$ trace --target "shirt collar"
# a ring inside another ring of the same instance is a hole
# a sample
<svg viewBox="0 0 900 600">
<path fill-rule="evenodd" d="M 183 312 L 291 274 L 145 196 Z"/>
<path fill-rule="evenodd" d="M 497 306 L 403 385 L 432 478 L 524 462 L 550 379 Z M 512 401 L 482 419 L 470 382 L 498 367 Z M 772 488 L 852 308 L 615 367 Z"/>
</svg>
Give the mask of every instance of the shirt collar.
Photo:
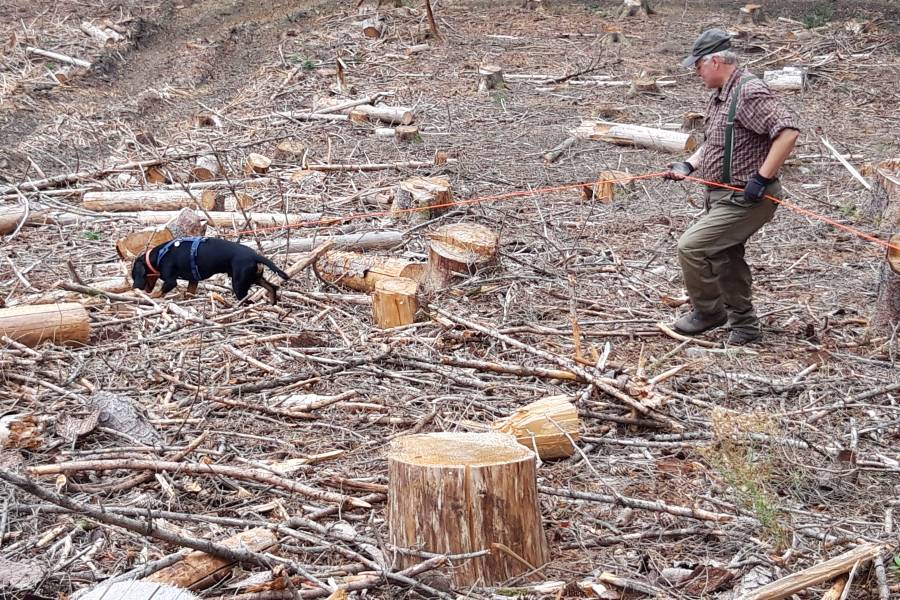
<svg viewBox="0 0 900 600">
<path fill-rule="evenodd" d="M 743 75 L 744 69 L 737 67 L 732 74 L 722 87 L 717 90 L 714 94 L 715 99 L 719 101 L 725 101 L 735 84 Z"/>
</svg>

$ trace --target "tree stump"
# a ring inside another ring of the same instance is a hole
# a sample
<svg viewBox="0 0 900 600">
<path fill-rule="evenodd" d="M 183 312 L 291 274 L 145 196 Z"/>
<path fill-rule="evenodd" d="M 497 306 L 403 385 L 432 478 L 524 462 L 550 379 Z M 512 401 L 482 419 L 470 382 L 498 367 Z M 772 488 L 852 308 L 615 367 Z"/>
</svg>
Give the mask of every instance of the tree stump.
<svg viewBox="0 0 900 600">
<path fill-rule="evenodd" d="M 381 17 L 376 17 L 367 19 L 360 24 L 364 35 L 369 38 L 374 39 L 382 38 L 386 29 L 386 22 Z"/>
<path fill-rule="evenodd" d="M 285 140 L 278 144 L 274 153 L 274 158 L 279 161 L 288 163 L 297 164 L 301 163 L 307 151 L 306 146 L 300 142 L 289 140 Z"/>
<path fill-rule="evenodd" d="M 415 141 L 420 138 L 419 133 L 419 128 L 414 125 L 401 125 L 395 128 L 393 132 L 397 140 L 407 142 Z"/>
<path fill-rule="evenodd" d="M 173 238 L 197 236 L 202 236 L 206 233 L 207 223 L 206 219 L 192 209 L 185 208 L 175 214 L 164 226 L 170 233 Z"/>
<path fill-rule="evenodd" d="M 86 345 L 89 341 L 91 332 L 90 319 L 84 306 L 78 303 L 24 305 L 15 307 L 0 309 L 0 336 L 6 336 L 22 344 L 33 347 L 46 340 L 61 345 Z"/>
<path fill-rule="evenodd" d="M 878 333 L 889 336 L 893 335 L 894 330 L 900 323 L 900 250 L 889 248 L 880 270 L 875 307 L 870 326 Z M 900 169 L 890 168 L 894 166 L 887 161 L 876 167 L 874 182 L 874 200 L 869 212 L 878 219 L 881 229 L 894 232 L 890 238 L 890 245 L 900 248 Z"/>
<path fill-rule="evenodd" d="M 322 281 L 361 291 L 372 292 L 380 280 L 394 278 L 404 278 L 419 282 L 424 278 L 428 265 L 394 257 L 386 257 L 343 251 L 332 251 L 320 257 L 314 265 L 314 272 Z"/>
<path fill-rule="evenodd" d="M 681 132 L 689 133 L 702 130 L 705 125 L 705 115 L 701 113 L 691 112 L 684 113 L 681 128 Z"/>
<path fill-rule="evenodd" d="M 608 25 L 605 25 L 601 28 L 606 35 L 602 39 L 602 43 L 607 45 L 612 44 L 619 44 L 625 42 L 625 37 L 621 27 Z"/>
<path fill-rule="evenodd" d="M 455 587 L 497 584 L 537 568 L 547 562 L 550 554 L 542 527 L 537 494 L 535 455 L 509 435 L 497 433 L 458 433 L 423 434 L 401 437 L 393 441 L 388 454 L 389 468 L 388 517 L 390 542 L 398 547 L 452 554 L 491 549 L 490 555 L 467 560 L 456 565 L 450 576 Z M 401 569 L 421 562 L 420 558 L 397 553 L 396 560 Z"/>
<path fill-rule="evenodd" d="M 429 283 L 433 288 L 445 287 L 452 279 L 454 274 L 473 275 L 479 269 L 496 263 L 498 259 L 499 236 L 488 228 L 477 224 L 467 223 L 459 223 L 441 227 L 430 234 L 428 276 Z"/>
<path fill-rule="evenodd" d="M 401 219 L 409 219 L 413 221 L 424 221 L 435 217 L 447 211 L 448 204 L 452 202 L 452 190 L 448 180 L 441 177 L 414 177 L 400 182 L 396 190 L 390 211 L 393 217 Z"/>
<path fill-rule="evenodd" d="M 581 436 L 581 421 L 570 396 L 560 395 L 547 397 L 526 405 L 509 417 L 496 422 L 490 427 L 495 431 L 513 435 L 519 443 L 534 451 L 544 460 L 571 456 L 576 451 L 572 441 L 578 441 Z"/>
<path fill-rule="evenodd" d="M 629 98 L 639 94 L 655 94 L 659 93 L 659 88 L 654 78 L 642 77 L 635 77 L 632 81 L 628 94 Z"/>
<path fill-rule="evenodd" d="M 479 79 L 478 92 L 484 92 L 497 89 L 502 89 L 505 87 L 502 68 L 496 65 L 483 65 L 478 68 Z"/>
<path fill-rule="evenodd" d="M 163 585 L 155 582 L 130 580 L 111 583 L 102 583 L 87 591 L 79 600 L 199 600 L 196 595 L 182 588 Z"/>
<path fill-rule="evenodd" d="M 739 23 L 744 25 L 749 24 L 758 25 L 764 23 L 766 19 L 762 5 L 756 4 L 747 4 L 740 8 L 739 14 L 740 16 Z"/>
<path fill-rule="evenodd" d="M 217 157 L 213 154 L 208 154 L 197 157 L 194 166 L 191 170 L 191 174 L 196 181 L 211 181 L 219 178 L 221 174 L 221 168 Z"/>
<path fill-rule="evenodd" d="M 403 277 L 381 279 L 375 283 L 375 287 L 372 295 L 373 317 L 378 327 L 384 329 L 411 324 L 415 321 L 415 317 L 418 306 L 417 295 L 418 285 L 414 280 Z"/>
<path fill-rule="evenodd" d="M 641 16 L 645 17 L 653 13 L 653 11 L 648 0 L 623 0 L 623 4 L 620 10 L 619 18 L 632 18 L 637 16 Z"/>
<path fill-rule="evenodd" d="M 581 189 L 581 196 L 584 201 L 597 201 L 603 204 L 609 204 L 613 202 L 615 198 L 615 190 L 616 186 L 624 186 L 629 175 L 626 173 L 618 171 L 603 171 L 598 175 L 598 179 L 595 183 L 583 186 Z"/>
<path fill-rule="evenodd" d="M 263 174 L 267 173 L 271 165 L 272 160 L 266 156 L 256 153 L 250 153 L 247 158 L 244 169 L 245 174 L 249 175 L 258 174 Z"/>
</svg>

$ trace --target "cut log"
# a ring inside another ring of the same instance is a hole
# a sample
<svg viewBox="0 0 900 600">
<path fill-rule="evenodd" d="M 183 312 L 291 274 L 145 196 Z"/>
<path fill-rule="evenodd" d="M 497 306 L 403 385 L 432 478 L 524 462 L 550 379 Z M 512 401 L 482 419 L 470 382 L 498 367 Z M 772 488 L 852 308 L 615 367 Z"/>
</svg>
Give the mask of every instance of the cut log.
<svg viewBox="0 0 900 600">
<path fill-rule="evenodd" d="M 196 181 L 209 181 L 218 179 L 221 175 L 221 167 L 218 158 L 212 154 L 198 156 L 191 171 L 193 176 Z"/>
<path fill-rule="evenodd" d="M 174 237 L 170 231 L 164 227 L 144 230 L 128 234 L 124 237 L 117 240 L 115 244 L 118 256 L 123 260 L 133 260 L 138 257 L 145 255 L 147 250 L 174 239 Z"/>
<path fill-rule="evenodd" d="M 17 206 L 8 208 L 0 208 L 0 235 L 4 235 L 9 234 L 16 230 L 22 220 L 25 219 L 25 225 L 35 225 L 55 222 L 53 218 L 46 210 L 37 211 L 33 210 L 29 211 L 26 219 L 26 212 L 24 207 Z"/>
<path fill-rule="evenodd" d="M 454 274 L 473 275 L 481 268 L 498 263 L 499 235 L 482 225 L 467 223 L 458 223 L 441 227 L 429 234 L 429 252 L 428 281 L 431 287 L 437 288 L 446 286 L 453 278 Z"/>
<path fill-rule="evenodd" d="M 201 192 L 201 207 L 212 206 L 212 211 L 233 211 L 241 209 L 248 210 L 252 208 L 255 202 L 251 195 L 241 192 L 233 192 L 229 189 L 206 189 Z M 208 208 L 206 212 L 210 212 Z"/>
<path fill-rule="evenodd" d="M 194 551 L 180 561 L 145 578 L 144 581 L 148 581 L 195 590 L 202 590 L 215 584 L 230 573 L 232 564 L 225 559 L 213 556 L 200 551 Z M 235 549 L 241 548 L 257 552 L 270 550 L 277 547 L 277 538 L 273 532 L 264 528 L 257 528 L 239 533 L 221 542 L 223 546 Z"/>
<path fill-rule="evenodd" d="M 491 427 L 495 431 L 513 435 L 519 443 L 534 451 L 544 460 L 571 456 L 576 451 L 573 442 L 580 440 L 582 427 L 579 416 L 570 396 L 561 395 L 547 397 L 526 405 L 509 417 L 495 422 Z"/>
<path fill-rule="evenodd" d="M 162 585 L 154 582 L 129 580 L 110 583 L 102 583 L 89 590 L 82 595 L 72 595 L 79 600 L 198 600 L 197 596 L 185 589 L 171 586 Z"/>
<path fill-rule="evenodd" d="M 372 295 L 373 317 L 378 327 L 384 329 L 410 324 L 414 322 L 418 304 L 417 298 L 418 284 L 414 280 L 403 277 L 381 279 L 377 281 Z"/>
<path fill-rule="evenodd" d="M 514 437 L 497 433 L 465 433 L 459 432 L 404 436 L 393 441 L 388 454 L 389 468 L 388 514 L 390 543 L 399 547 L 444 554 L 470 553 L 489 548 L 490 554 L 454 563 L 454 568 L 449 574 L 455 587 L 494 585 L 537 569 L 550 558 L 542 526 L 536 486 L 535 454 L 518 443 Z M 417 557 L 398 553 L 394 560 L 402 569 L 422 561 Z"/>
<path fill-rule="evenodd" d="M 60 303 L 52 304 L 26 305 L 0 309 L 0 336 L 6 336 L 22 344 L 34 347 L 45 341 L 49 341 L 61 345 L 84 345 L 89 342 L 91 330 L 89 315 L 80 303 Z"/>
<path fill-rule="evenodd" d="M 573 135 L 580 138 L 604 141 L 619 145 L 631 145 L 672 152 L 689 153 L 695 150 L 699 142 L 696 135 L 682 132 L 651 128 L 627 124 L 619 124 L 610 122 L 583 120 L 581 125 L 572 131 Z"/>
<path fill-rule="evenodd" d="M 478 70 L 479 79 L 478 92 L 484 92 L 497 89 L 503 89 L 505 86 L 502 68 L 496 65 L 481 65 Z"/>
<path fill-rule="evenodd" d="M 809 587 L 830 581 L 841 575 L 850 571 L 857 563 L 862 564 L 870 562 L 882 551 L 882 547 L 876 544 L 866 543 L 836 557 L 768 584 L 741 596 L 736 600 L 782 600 Z"/>
<path fill-rule="evenodd" d="M 404 235 L 399 231 L 390 230 L 386 231 L 367 232 L 329 236 L 318 236 L 294 239 L 290 239 L 289 243 L 283 240 L 269 241 L 263 241 L 263 247 L 266 252 L 285 251 L 289 253 L 300 253 L 307 252 L 326 241 L 332 241 L 335 248 L 340 248 L 354 250 L 368 250 L 393 248 L 402 242 Z M 249 241 L 244 244 L 256 248 L 255 242 Z"/>
<path fill-rule="evenodd" d="M 422 281 L 427 271 L 427 265 L 395 257 L 386 257 L 343 251 L 332 251 L 320 257 L 314 266 L 315 273 L 321 280 L 352 289 L 372 292 L 379 281 L 391 278 L 405 278 L 417 282 Z"/>
<path fill-rule="evenodd" d="M 419 128 L 414 125 L 401 125 L 394 128 L 394 133 L 399 141 L 409 142 L 412 141 L 420 140 Z"/>
<path fill-rule="evenodd" d="M 871 327 L 876 332 L 890 337 L 900 323 L 900 249 L 900 211 L 900 169 L 886 160 L 875 169 L 873 202 L 867 211 L 878 223 L 882 230 L 893 232 L 889 242 L 892 247 L 887 249 L 886 259 L 881 266 L 877 288 L 877 297 L 871 321 Z"/>
<path fill-rule="evenodd" d="M 143 170 L 145 180 L 149 183 L 156 184 L 168 183 L 168 178 L 164 170 L 160 166 L 154 165 L 148 167 Z"/>
<path fill-rule="evenodd" d="M 576 144 L 579 139 L 575 136 L 570 136 L 555 147 L 543 154 L 542 157 L 545 163 L 550 164 L 557 161 L 567 149 Z"/>
<path fill-rule="evenodd" d="M 208 210 L 214 210 L 215 199 L 195 193 L 193 194 L 179 190 L 147 190 L 137 191 L 86 192 L 82 198 L 82 205 L 84 209 L 101 212 L 132 212 L 150 210 L 178 210 L 182 208 L 194 208 L 198 206 Z"/>
<path fill-rule="evenodd" d="M 705 125 L 705 115 L 701 113 L 691 112 L 684 113 L 681 127 L 681 131 L 684 132 L 689 133 L 697 131 L 702 131 Z"/>
<path fill-rule="evenodd" d="M 414 111 L 403 107 L 393 107 L 382 104 L 374 105 L 361 105 L 353 108 L 350 114 L 351 121 L 360 122 L 364 122 L 373 119 L 379 120 L 391 124 L 395 124 L 410 125 L 414 119 Z"/>
<path fill-rule="evenodd" d="M 385 20 L 379 17 L 372 17 L 374 18 L 367 19 L 360 24 L 364 35 L 369 38 L 376 39 L 381 38 L 384 34 L 386 30 L 386 24 Z"/>
<path fill-rule="evenodd" d="M 629 176 L 627 173 L 616 171 L 603 171 L 598 175 L 598 179 L 595 183 L 583 186 L 581 189 L 581 196 L 583 200 L 588 201 L 596 200 L 604 204 L 608 204 L 613 202 L 615 198 L 615 190 L 616 186 L 623 186 L 627 184 Z"/>
<path fill-rule="evenodd" d="M 322 213 L 296 213 L 292 214 L 272 213 L 207 211 L 201 215 L 197 215 L 200 220 L 217 227 L 232 227 L 236 229 L 243 229 L 248 226 L 247 222 L 249 218 L 250 224 L 261 227 L 268 227 L 282 225 L 296 225 L 318 221 L 322 219 Z M 138 221 L 143 224 L 163 224 L 168 222 L 179 213 L 168 211 L 142 211 L 137 214 Z"/>
<path fill-rule="evenodd" d="M 301 163 L 303 158 L 307 151 L 306 146 L 300 142 L 289 140 L 285 140 L 278 144 L 274 153 L 274 158 L 279 161 L 293 164 L 297 164 Z"/>
<path fill-rule="evenodd" d="M 748 24 L 758 25 L 764 23 L 766 19 L 762 5 L 756 4 L 747 4 L 739 9 L 739 23 L 743 25 L 750 25 Z"/>
<path fill-rule="evenodd" d="M 249 175 L 256 174 L 263 174 L 267 173 L 271 165 L 271 159 L 263 155 L 256 153 L 250 153 L 247 158 L 244 169 L 245 174 Z"/>
<path fill-rule="evenodd" d="M 119 33 L 109 28 L 101 28 L 86 21 L 80 24 L 81 30 L 103 46 L 120 41 L 123 39 Z"/>
<path fill-rule="evenodd" d="M 34 414 L 28 413 L 6 415 L 0 418 L 0 449 L 37 449 L 43 445 L 42 433 L 43 427 L 40 421 Z"/>
<path fill-rule="evenodd" d="M 403 219 L 408 218 L 413 221 L 423 221 L 431 219 L 447 211 L 448 206 L 452 201 L 452 190 L 448 180 L 440 177 L 414 177 L 400 182 L 395 192 L 391 208 L 391 215 L 396 218 Z"/>
<path fill-rule="evenodd" d="M 773 70 L 765 71 L 763 79 L 770 89 L 775 90 L 803 90 L 806 84 L 806 68 L 789 66 L 778 70 Z"/>
</svg>

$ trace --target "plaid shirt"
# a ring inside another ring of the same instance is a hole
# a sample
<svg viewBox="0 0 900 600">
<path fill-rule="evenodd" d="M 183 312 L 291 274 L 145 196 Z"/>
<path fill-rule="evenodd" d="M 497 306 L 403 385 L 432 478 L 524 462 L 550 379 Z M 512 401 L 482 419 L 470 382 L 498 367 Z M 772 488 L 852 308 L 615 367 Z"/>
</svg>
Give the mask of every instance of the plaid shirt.
<svg viewBox="0 0 900 600">
<path fill-rule="evenodd" d="M 763 163 L 775 138 L 783 130 L 788 128 L 799 130 L 797 119 L 787 107 L 777 99 L 762 80 L 754 77 L 741 86 L 733 131 L 733 145 L 731 183 L 736 186 L 744 186 L 750 177 Z M 712 94 L 708 102 L 706 112 L 705 139 L 699 167 L 699 177 L 711 181 L 720 182 L 723 177 L 725 126 L 735 86 L 749 72 L 738 67 L 722 88 Z"/>
</svg>

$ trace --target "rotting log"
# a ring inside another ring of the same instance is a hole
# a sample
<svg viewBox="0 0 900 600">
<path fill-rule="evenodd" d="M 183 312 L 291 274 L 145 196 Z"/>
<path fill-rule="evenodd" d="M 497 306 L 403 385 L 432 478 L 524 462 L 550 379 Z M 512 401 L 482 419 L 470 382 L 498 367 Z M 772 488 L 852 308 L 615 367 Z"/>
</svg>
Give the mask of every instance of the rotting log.
<svg viewBox="0 0 900 600">
<path fill-rule="evenodd" d="M 900 168 L 892 161 L 884 161 L 875 168 L 873 201 L 867 213 L 877 220 L 881 229 L 891 233 L 889 240 L 890 248 L 886 249 L 886 258 L 881 265 L 877 289 L 877 297 L 871 321 L 872 330 L 890 337 L 900 322 L 900 248 L 900 193 Z"/>
<path fill-rule="evenodd" d="M 572 134 L 579 138 L 603 141 L 619 145 L 637 146 L 672 152 L 686 153 L 693 152 L 700 142 L 695 134 L 645 127 L 637 125 L 623 124 L 601 121 L 584 120 L 578 127 L 572 130 Z"/>
<path fill-rule="evenodd" d="M 404 276 L 391 278 L 381 279 L 376 282 L 372 296 L 373 318 L 378 327 L 384 329 L 411 324 L 415 321 L 415 317 L 418 306 L 417 296 L 418 286 L 417 282 Z"/>
<path fill-rule="evenodd" d="M 489 554 L 459 561 L 449 575 L 455 588 L 477 585 L 493 585 L 538 569 L 549 560 L 549 551 L 542 526 L 536 486 L 536 463 L 534 453 L 518 443 L 513 436 L 497 433 L 469 433 L 455 432 L 405 436 L 393 440 L 388 455 L 389 472 L 388 515 L 390 543 L 398 547 L 443 554 L 470 553 L 488 549 Z M 417 557 L 397 552 L 395 559 L 402 569 L 422 560 Z"/>
<path fill-rule="evenodd" d="M 52 304 L 26 305 L 0 309 L 0 336 L 6 336 L 22 344 L 34 347 L 45 341 L 50 341 L 56 344 L 84 345 L 89 342 L 91 331 L 89 316 L 84 306 L 78 303 L 60 303 Z"/>
<path fill-rule="evenodd" d="M 449 180 L 441 177 L 413 177 L 399 183 L 395 191 L 391 209 L 392 216 L 403 219 L 408 218 L 412 221 L 426 221 L 448 211 L 448 206 L 452 201 L 452 191 Z"/>
<path fill-rule="evenodd" d="M 356 290 L 372 292 L 380 280 L 392 278 L 405 278 L 417 282 L 421 282 L 427 271 L 427 264 L 394 257 L 387 257 L 343 251 L 331 251 L 319 258 L 314 266 L 314 272 L 323 281 Z"/>
<path fill-rule="evenodd" d="M 86 192 L 82 198 L 82 205 L 84 209 L 101 212 L 129 212 L 147 210 L 178 210 L 182 208 L 193 208 L 198 206 L 208 210 L 213 210 L 215 198 L 194 193 L 194 194 L 179 190 L 143 190 L 135 191 Z"/>
<path fill-rule="evenodd" d="M 845 553 L 801 571 L 790 575 L 768 584 L 741 596 L 736 600 L 782 600 L 809 587 L 833 580 L 839 576 L 850 571 L 855 565 L 868 563 L 881 553 L 882 548 L 879 544 L 865 543 Z"/>
<path fill-rule="evenodd" d="M 805 87 L 807 74 L 805 69 L 801 67 L 788 66 L 781 69 L 765 71 L 764 73 L 763 80 L 771 90 L 787 90 L 802 91 Z"/>
<path fill-rule="evenodd" d="M 428 282 L 434 288 L 443 287 L 452 280 L 454 274 L 473 275 L 481 268 L 498 263 L 499 235 L 482 225 L 470 223 L 458 223 L 441 227 L 429 234 L 429 249 Z"/>
<path fill-rule="evenodd" d="M 498 89 L 502 89 L 505 87 L 502 67 L 495 65 L 486 65 L 479 66 L 478 73 L 479 77 L 478 92 L 485 92 Z"/>
<path fill-rule="evenodd" d="M 382 104 L 376 105 L 362 105 L 354 107 L 350 113 L 350 119 L 356 122 L 365 122 L 374 119 L 382 121 L 391 124 L 410 125 L 414 120 L 414 112 L 408 108 L 400 107 L 393 107 Z"/>
<path fill-rule="evenodd" d="M 232 563 L 225 559 L 210 555 L 200 551 L 194 551 L 180 561 L 145 578 L 144 581 L 155 582 L 195 590 L 201 590 L 212 586 L 231 572 Z M 277 538 L 273 532 L 265 528 L 255 528 L 237 534 L 221 542 L 223 546 L 235 549 L 244 549 L 256 552 L 271 550 L 277 547 Z"/>
<path fill-rule="evenodd" d="M 513 435 L 519 443 L 531 449 L 543 460 L 559 458 L 571 456 L 575 451 L 573 443 L 580 439 L 582 426 L 577 410 L 571 402 L 572 396 L 558 395 L 544 398 L 526 405 L 510 416 L 495 422 L 491 427 L 494 431 Z"/>
<path fill-rule="evenodd" d="M 212 154 L 208 154 L 197 157 L 191 173 L 196 181 L 210 181 L 218 179 L 221 174 L 221 167 L 218 158 Z"/>
</svg>

